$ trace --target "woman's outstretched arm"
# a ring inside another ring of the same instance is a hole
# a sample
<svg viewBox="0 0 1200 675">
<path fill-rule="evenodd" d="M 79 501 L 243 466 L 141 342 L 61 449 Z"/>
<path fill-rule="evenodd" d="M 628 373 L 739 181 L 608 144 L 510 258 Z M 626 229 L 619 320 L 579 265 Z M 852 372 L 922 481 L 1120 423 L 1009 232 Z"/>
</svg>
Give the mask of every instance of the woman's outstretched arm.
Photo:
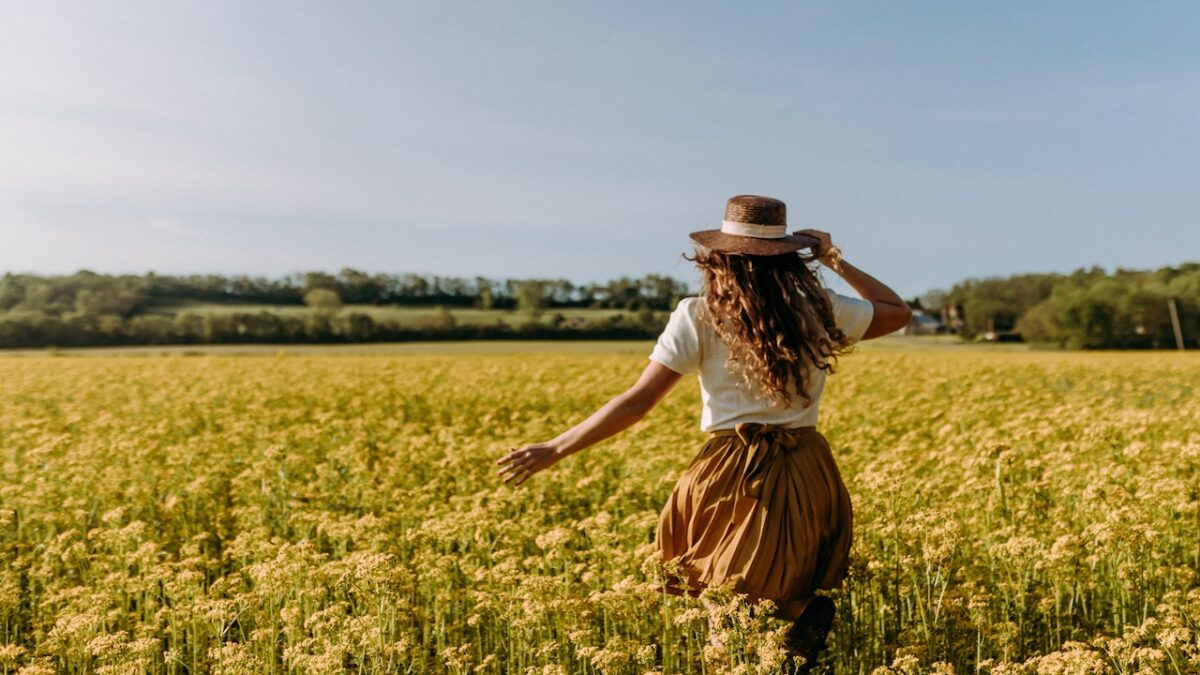
<svg viewBox="0 0 1200 675">
<path fill-rule="evenodd" d="M 548 442 L 531 444 L 518 449 L 512 449 L 496 462 L 503 466 L 497 474 L 509 473 L 504 479 L 505 484 L 515 479 L 518 486 L 535 473 L 551 466 L 562 458 L 612 436 L 637 422 L 657 404 L 681 378 L 681 374 L 651 360 L 635 384 L 626 391 L 613 398 L 586 419 Z"/>
<path fill-rule="evenodd" d="M 830 234 L 818 230 L 806 229 L 799 232 L 816 238 L 821 242 L 814 251 L 820 262 L 836 272 L 859 293 L 862 298 L 871 302 L 874 309 L 872 320 L 861 339 L 866 340 L 891 333 L 907 326 L 912 317 L 912 311 L 905 301 L 888 286 L 842 259 L 838 249 L 836 257 L 830 253 L 837 248 L 832 245 Z"/>
</svg>

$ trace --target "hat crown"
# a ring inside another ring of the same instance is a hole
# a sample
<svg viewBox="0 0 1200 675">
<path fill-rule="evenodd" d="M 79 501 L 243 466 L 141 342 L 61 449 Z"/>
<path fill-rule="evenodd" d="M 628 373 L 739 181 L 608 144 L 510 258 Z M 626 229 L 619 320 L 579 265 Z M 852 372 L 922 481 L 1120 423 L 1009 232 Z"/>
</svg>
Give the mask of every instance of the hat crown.
<svg viewBox="0 0 1200 675">
<path fill-rule="evenodd" d="M 699 246 L 711 251 L 752 255 L 778 255 L 792 253 L 802 248 L 811 248 L 819 243 L 817 239 L 806 234 L 787 234 L 786 209 L 784 202 L 773 198 L 754 195 L 738 195 L 728 199 L 721 228 L 705 230 L 690 233 L 691 239 Z"/>
<path fill-rule="evenodd" d="M 752 195 L 739 195 L 730 198 L 726 206 L 724 220 L 733 222 L 772 226 L 786 225 L 786 204 L 778 199 Z"/>
</svg>

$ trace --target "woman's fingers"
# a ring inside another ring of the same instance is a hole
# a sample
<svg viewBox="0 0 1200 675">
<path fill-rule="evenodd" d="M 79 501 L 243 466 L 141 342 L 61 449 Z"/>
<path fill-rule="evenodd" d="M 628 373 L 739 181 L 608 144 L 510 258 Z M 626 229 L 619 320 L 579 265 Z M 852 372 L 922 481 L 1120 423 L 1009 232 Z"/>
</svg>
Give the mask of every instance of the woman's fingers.
<svg viewBox="0 0 1200 675">
<path fill-rule="evenodd" d="M 513 470 L 524 465 L 527 460 L 526 456 L 518 455 L 513 455 L 503 458 L 500 463 L 503 465 L 499 472 L 500 473 Z"/>
<path fill-rule="evenodd" d="M 505 471 L 511 470 L 515 467 L 521 465 L 521 458 L 517 457 L 506 457 L 501 460 L 502 467 L 497 473 L 502 473 Z"/>
<path fill-rule="evenodd" d="M 813 252 L 818 256 L 822 256 L 832 248 L 831 234 L 825 232 L 813 229 L 806 229 L 798 231 L 798 233 L 807 235 L 818 239 L 818 244 Z"/>
<path fill-rule="evenodd" d="M 498 460 L 497 463 L 503 466 L 496 472 L 500 475 L 507 473 L 514 474 L 523 467 L 523 450 L 511 449 L 509 452 Z"/>
<path fill-rule="evenodd" d="M 504 480 L 508 482 L 521 473 L 528 470 L 529 468 L 528 464 L 524 461 L 520 460 L 515 460 L 506 466 L 498 471 L 498 474 L 503 475 L 507 474 Z"/>
<path fill-rule="evenodd" d="M 509 475 L 504 480 L 505 483 L 509 483 L 516 479 L 516 482 L 512 485 L 519 485 L 539 470 L 540 468 L 530 464 L 522 464 L 515 467 Z"/>
<path fill-rule="evenodd" d="M 518 474 L 521 477 L 512 484 L 515 486 L 519 486 L 535 473 L 535 471 L 531 469 L 527 469 L 527 472 L 522 475 Z"/>
<path fill-rule="evenodd" d="M 542 448 L 535 446 L 528 446 L 518 449 L 512 449 L 496 463 L 504 465 L 497 473 L 502 476 L 508 474 L 504 479 L 505 484 L 517 479 L 514 485 L 519 485 L 533 475 L 547 466 L 547 455 Z"/>
<path fill-rule="evenodd" d="M 523 474 L 527 469 L 522 466 L 520 467 L 515 467 L 508 475 L 504 477 L 503 482 L 505 483 L 509 483 L 515 479 Z"/>
</svg>

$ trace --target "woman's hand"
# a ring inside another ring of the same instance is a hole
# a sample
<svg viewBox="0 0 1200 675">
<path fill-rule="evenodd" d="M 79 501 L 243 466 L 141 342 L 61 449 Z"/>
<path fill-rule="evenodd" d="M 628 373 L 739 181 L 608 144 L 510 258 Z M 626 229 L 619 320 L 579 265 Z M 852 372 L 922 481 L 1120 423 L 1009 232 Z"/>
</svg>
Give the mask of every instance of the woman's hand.
<svg viewBox="0 0 1200 675">
<path fill-rule="evenodd" d="M 555 446 L 549 443 L 537 443 L 517 449 L 511 449 L 505 456 L 498 460 L 497 464 L 505 465 L 497 473 L 501 475 L 509 471 L 508 476 L 503 479 L 506 484 L 515 478 L 519 478 L 514 486 L 520 485 L 532 475 L 555 464 L 563 455 Z"/>
<path fill-rule="evenodd" d="M 498 474 L 510 473 L 503 482 L 518 481 L 513 485 L 519 485 L 535 473 L 551 466 L 560 460 L 611 436 L 637 422 L 667 394 L 683 375 L 651 359 L 636 383 L 628 390 L 616 396 L 586 419 L 549 442 L 538 443 L 511 450 L 496 463 L 505 465 Z"/>
<path fill-rule="evenodd" d="M 832 243 L 830 234 L 825 232 L 813 229 L 805 229 L 797 232 L 797 234 L 803 234 L 818 239 L 818 244 L 814 247 L 813 252 L 814 256 L 821 262 L 835 271 L 840 273 L 841 251 L 837 246 Z"/>
</svg>

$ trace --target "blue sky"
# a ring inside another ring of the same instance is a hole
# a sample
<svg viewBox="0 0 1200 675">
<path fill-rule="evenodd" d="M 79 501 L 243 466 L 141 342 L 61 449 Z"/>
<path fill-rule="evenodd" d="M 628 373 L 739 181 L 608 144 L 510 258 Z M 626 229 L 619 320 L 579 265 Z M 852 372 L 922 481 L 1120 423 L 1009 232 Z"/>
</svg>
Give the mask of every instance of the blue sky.
<svg viewBox="0 0 1200 675">
<path fill-rule="evenodd" d="M 908 297 L 970 277 L 1093 266 L 1147 268 L 1200 258 L 1200 4 L 1143 2 L 624 3 L 620 2 L 174 3 L 64 3 L 0 3 L 0 271 L 281 274 L 316 269 L 599 280 L 661 272 L 694 282 L 688 231 L 719 227 L 725 199 L 747 192 L 786 200 L 791 225 L 829 230 L 850 260 Z"/>
</svg>

